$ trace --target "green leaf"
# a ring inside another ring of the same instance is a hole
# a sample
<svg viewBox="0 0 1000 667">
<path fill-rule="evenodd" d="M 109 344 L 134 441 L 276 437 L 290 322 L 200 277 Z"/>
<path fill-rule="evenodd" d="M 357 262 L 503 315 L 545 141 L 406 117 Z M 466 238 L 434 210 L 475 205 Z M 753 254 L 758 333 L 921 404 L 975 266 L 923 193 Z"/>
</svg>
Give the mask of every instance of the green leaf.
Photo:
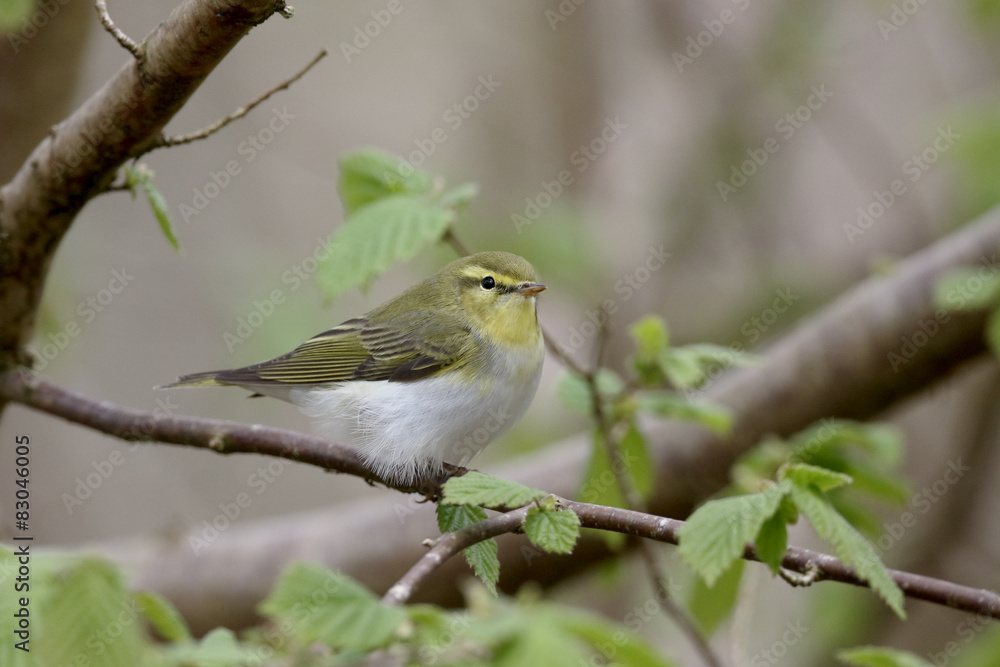
<svg viewBox="0 0 1000 667">
<path fill-rule="evenodd" d="M 110 563 L 91 557 L 73 559 L 44 577 L 44 583 L 33 576 L 32 591 L 41 583 L 42 595 L 32 596 L 33 613 L 36 619 L 44 619 L 31 651 L 39 665 L 77 664 L 82 661 L 113 667 L 142 664 L 143 648 L 142 624 L 136 619 L 140 611 L 128 590 L 121 572 Z"/>
<path fill-rule="evenodd" d="M 566 509 L 559 510 L 540 507 L 532 507 L 529 511 L 524 526 L 525 533 L 532 543 L 544 550 L 552 553 L 567 554 L 572 552 L 580 533 L 580 519 L 572 510 Z"/>
<path fill-rule="evenodd" d="M 782 467 L 779 471 L 779 479 L 787 479 L 802 488 L 814 487 L 821 492 L 826 492 L 841 486 L 852 484 L 853 480 L 850 476 L 823 468 L 803 463 L 795 463 Z"/>
<path fill-rule="evenodd" d="M 630 329 L 630 333 L 636 344 L 636 354 L 643 358 L 655 359 L 657 355 L 669 346 L 669 333 L 666 323 L 660 316 L 650 314 L 634 323 Z"/>
<path fill-rule="evenodd" d="M 781 509 L 763 523 L 755 541 L 755 550 L 759 559 L 769 567 L 773 574 L 777 573 L 787 548 L 787 535 L 786 518 Z M 783 499 L 783 503 L 788 500 L 787 496 Z"/>
<path fill-rule="evenodd" d="M 190 631 L 182 616 L 168 600 L 159 594 L 149 591 L 139 591 L 133 596 L 141 609 L 146 619 L 159 635 L 168 640 L 174 642 L 188 641 L 192 639 Z"/>
<path fill-rule="evenodd" d="M 477 577 L 482 581 L 495 597 L 496 593 L 496 585 L 499 578 L 500 564 L 498 558 L 498 546 L 495 539 L 491 538 L 468 547 L 462 551 L 464 556 Z M 453 505 L 441 502 L 437 504 L 436 512 L 439 529 L 444 533 L 454 532 L 474 523 L 488 518 L 486 511 L 480 507 L 463 505 Z"/>
<path fill-rule="evenodd" d="M 124 168 L 126 185 L 134 195 L 137 188 L 143 191 L 164 235 L 173 248 L 180 251 L 179 242 L 173 231 L 169 215 L 169 207 L 166 201 L 156 186 L 153 178 L 155 173 L 144 164 L 139 164 L 134 167 L 127 164 Z"/>
<path fill-rule="evenodd" d="M 427 173 L 409 166 L 404 160 L 378 149 L 366 148 L 340 156 L 338 161 L 340 176 L 338 182 L 338 190 L 347 218 L 363 207 L 384 198 L 399 194 L 420 195 L 428 193 L 432 186 L 432 179 Z"/>
<path fill-rule="evenodd" d="M 836 652 L 838 660 L 846 664 L 862 667 L 934 667 L 931 663 L 912 653 L 899 650 L 872 646 L 863 646 Z"/>
<path fill-rule="evenodd" d="M 585 380 L 577 375 L 567 372 L 560 377 L 556 389 L 556 394 L 559 399 L 567 408 L 582 414 L 589 415 L 593 414 L 593 405 L 589 387 Z M 595 375 L 595 381 L 599 397 L 605 402 L 610 401 L 617 397 L 625 389 L 625 383 L 617 373 L 607 368 L 600 368 Z"/>
<path fill-rule="evenodd" d="M 727 409 L 715 404 L 691 401 L 675 393 L 659 391 L 645 391 L 638 394 L 639 410 L 653 413 L 666 418 L 694 422 L 700 424 L 718 435 L 725 435 L 731 430 L 731 416 Z"/>
<path fill-rule="evenodd" d="M 227 667 L 231 665 L 253 664 L 260 661 L 260 650 L 241 645 L 232 631 L 226 628 L 215 628 L 197 642 L 186 642 L 170 646 L 166 652 L 171 664 L 181 665 L 185 667 Z"/>
<path fill-rule="evenodd" d="M 443 193 L 437 201 L 440 206 L 447 207 L 457 211 L 466 207 L 479 194 L 479 184 L 469 182 L 452 188 Z"/>
<path fill-rule="evenodd" d="M 15 30 L 24 25 L 23 22 L 28 18 L 35 6 L 33 0 L 0 0 L 0 30 L 11 33 L 11 42 L 14 47 L 13 53 L 17 54 L 17 48 L 16 43 L 13 38 L 16 35 Z M 20 37 L 26 41 L 28 38 L 21 34 Z M 31 26 L 36 30 L 35 26 Z"/>
<path fill-rule="evenodd" d="M 579 501 L 593 504 L 624 508 L 626 504 L 621 492 L 616 475 L 612 467 L 600 432 L 594 428 L 592 440 L 591 456 L 576 496 Z M 624 534 L 607 531 L 594 531 L 614 551 L 624 546 L 626 538 Z M 631 467 L 631 462 L 625 456 L 624 452 L 618 451 L 615 465 L 627 470 Z"/>
<path fill-rule="evenodd" d="M 587 660 L 591 657 L 582 642 L 553 623 L 541 621 L 535 613 L 535 623 L 525 626 L 522 631 L 500 646 L 494 653 L 491 665 L 495 667 L 523 667 L 529 665 L 544 665 L 548 667 L 577 667 L 582 664 L 587 664 Z"/>
<path fill-rule="evenodd" d="M 316 272 L 317 281 L 329 299 L 355 286 L 366 287 L 372 280 L 398 261 L 411 259 L 419 250 L 442 236 L 454 219 L 454 211 L 428 202 L 422 197 L 410 195 L 392 195 L 362 207 L 336 232 Z"/>
<path fill-rule="evenodd" d="M 1000 360 L 1000 307 L 988 317 L 986 329 L 986 339 L 995 356 Z"/>
<path fill-rule="evenodd" d="M 832 545 L 837 556 L 848 565 L 854 568 L 859 577 L 868 583 L 876 594 L 901 618 L 905 618 L 902 591 L 892 579 L 871 544 L 832 507 L 827 499 L 814 490 L 792 485 L 790 489 L 791 496 L 801 513 L 807 517 L 818 535 Z"/>
<path fill-rule="evenodd" d="M 344 574 L 332 572 L 314 564 L 296 563 L 288 567 L 279 578 L 271 594 L 258 608 L 263 615 L 290 625 L 294 633 L 304 642 L 321 641 L 336 649 L 367 651 L 388 646 L 408 616 L 403 608 L 385 606 L 368 589 Z"/>
<path fill-rule="evenodd" d="M 694 584 L 688 606 L 692 618 L 698 626 L 704 636 L 711 636 L 719 626 L 723 622 L 731 615 L 739 596 L 739 592 L 745 561 L 737 559 L 723 573 L 712 587 L 707 586 L 701 578 L 696 578 Z"/>
<path fill-rule="evenodd" d="M 611 664 L 623 667 L 672 667 L 674 663 L 660 655 L 644 638 L 628 629 L 576 609 L 571 609 L 558 612 L 559 623 L 567 631 L 584 640 L 600 654 L 592 656 L 585 662 L 576 664 Z M 593 660 L 599 656 L 604 660 Z M 545 663 L 526 663 L 539 665 Z"/>
<path fill-rule="evenodd" d="M 973 311 L 996 307 L 1000 302 L 1000 272 L 991 267 L 980 266 L 978 267 L 962 267 L 949 272 L 940 278 L 934 287 L 934 301 L 937 306 L 953 311 Z"/>
<path fill-rule="evenodd" d="M 477 472 L 470 472 L 458 477 L 452 477 L 444 484 L 444 502 L 456 505 L 474 505 L 495 508 L 516 508 L 548 495 L 543 491 L 529 488 L 512 481 L 497 478 Z"/>
<path fill-rule="evenodd" d="M 619 448 L 626 473 L 630 476 L 635 488 L 644 499 L 648 499 L 654 490 L 655 476 L 654 465 L 650 455 L 644 435 L 633 422 L 622 438 Z"/>
<path fill-rule="evenodd" d="M 710 586 L 729 568 L 733 561 L 742 557 L 746 545 L 755 541 L 765 521 L 778 511 L 782 499 L 790 485 L 778 484 L 760 493 L 708 501 L 695 511 L 680 530 L 680 542 L 678 551 L 684 562 L 696 572 Z"/>
<path fill-rule="evenodd" d="M 675 388 L 686 389 L 700 386 L 707 380 L 712 372 L 723 370 L 731 366 L 760 364 L 759 356 L 729 347 L 710 344 L 693 344 L 685 346 L 665 349 L 660 355 L 660 363 L 665 374 Z"/>
</svg>

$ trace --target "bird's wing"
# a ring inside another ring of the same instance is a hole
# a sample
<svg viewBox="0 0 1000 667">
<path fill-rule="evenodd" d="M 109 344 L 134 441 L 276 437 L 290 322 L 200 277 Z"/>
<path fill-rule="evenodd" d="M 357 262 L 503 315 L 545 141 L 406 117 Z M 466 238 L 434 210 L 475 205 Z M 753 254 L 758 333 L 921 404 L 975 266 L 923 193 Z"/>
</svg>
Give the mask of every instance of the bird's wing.
<svg viewBox="0 0 1000 667">
<path fill-rule="evenodd" d="M 456 320 L 428 311 L 413 311 L 375 324 L 366 318 L 352 319 L 307 341 L 286 355 L 248 367 L 214 373 L 213 381 L 224 384 L 249 385 L 272 384 L 321 384 L 360 380 L 410 381 L 425 377 L 456 363 L 472 340 L 472 332 Z"/>
</svg>

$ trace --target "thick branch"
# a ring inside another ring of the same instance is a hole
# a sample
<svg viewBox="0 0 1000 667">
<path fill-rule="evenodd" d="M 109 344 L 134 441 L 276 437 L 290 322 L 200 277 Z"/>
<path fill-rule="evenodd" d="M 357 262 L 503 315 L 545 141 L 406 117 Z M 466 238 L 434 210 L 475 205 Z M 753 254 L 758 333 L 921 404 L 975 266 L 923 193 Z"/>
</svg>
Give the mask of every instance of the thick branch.
<svg viewBox="0 0 1000 667">
<path fill-rule="evenodd" d="M 71 116 L 55 127 L 35 150 L 12 180 L 0 190 L 0 313 L 0 369 L 27 361 L 23 349 L 32 336 L 36 313 L 49 265 L 61 239 L 85 203 L 108 186 L 121 164 L 145 151 L 208 75 L 249 30 L 285 8 L 284 0 L 187 0 L 143 39 L 142 59 L 129 58 L 120 71 Z"/>
</svg>

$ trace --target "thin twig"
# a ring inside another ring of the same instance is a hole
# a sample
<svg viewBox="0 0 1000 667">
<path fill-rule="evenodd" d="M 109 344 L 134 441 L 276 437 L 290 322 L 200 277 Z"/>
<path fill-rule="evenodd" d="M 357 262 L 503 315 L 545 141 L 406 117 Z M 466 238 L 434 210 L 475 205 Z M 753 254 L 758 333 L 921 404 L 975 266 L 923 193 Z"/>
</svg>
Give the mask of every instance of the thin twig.
<svg viewBox="0 0 1000 667">
<path fill-rule="evenodd" d="M 410 598 L 422 581 L 448 559 L 470 546 L 499 535 L 514 532 L 524 523 L 531 505 L 501 514 L 465 527 L 459 530 L 442 535 L 430 550 L 414 564 L 400 580 L 389 589 L 382 599 L 383 603 L 390 605 L 403 604 Z"/>
<path fill-rule="evenodd" d="M 102 26 L 114 37 L 122 47 L 129 51 L 138 62 L 142 62 L 145 57 L 143 47 L 129 37 L 115 25 L 110 16 L 105 0 L 96 0 L 95 7 L 99 15 Z"/>
<path fill-rule="evenodd" d="M 171 137 L 161 136 L 148 150 L 159 148 L 177 146 L 204 139 L 219 131 L 232 122 L 245 116 L 252 110 L 276 93 L 289 87 L 303 76 L 322 59 L 329 53 L 324 49 L 317 54 L 308 64 L 297 73 L 280 84 L 267 91 L 251 102 L 225 117 L 195 132 L 185 135 L 176 135 Z"/>
<path fill-rule="evenodd" d="M 448 227 L 441 239 L 444 242 L 449 244 L 459 257 L 465 257 L 473 254 L 469 248 L 460 240 L 451 227 Z"/>
</svg>

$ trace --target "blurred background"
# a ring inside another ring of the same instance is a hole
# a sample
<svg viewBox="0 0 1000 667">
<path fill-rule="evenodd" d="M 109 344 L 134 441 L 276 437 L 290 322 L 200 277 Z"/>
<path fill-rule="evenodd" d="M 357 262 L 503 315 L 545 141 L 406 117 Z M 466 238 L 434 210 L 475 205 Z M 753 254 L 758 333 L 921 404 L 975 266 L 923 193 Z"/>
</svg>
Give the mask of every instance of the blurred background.
<svg viewBox="0 0 1000 667">
<path fill-rule="evenodd" d="M 293 20 L 272 19 L 254 30 L 220 66 L 167 129 L 180 135 L 208 125 L 294 74 L 324 47 L 330 55 L 301 80 L 207 140 L 145 156 L 173 216 L 180 254 L 165 241 L 145 200 L 107 193 L 86 206 L 59 250 L 48 282 L 36 342 L 40 372 L 73 389 L 132 407 L 310 430 L 308 419 L 276 400 L 246 400 L 240 390 L 154 391 L 183 373 L 250 364 L 287 351 L 310 336 L 379 304 L 455 257 L 444 245 L 392 270 L 368 289 L 326 303 L 311 278 L 315 257 L 343 217 L 336 190 L 338 154 L 366 146 L 381 147 L 456 184 L 474 180 L 482 191 L 456 228 L 463 242 L 475 250 L 502 249 L 525 255 L 549 286 L 538 305 L 543 326 L 582 362 L 590 361 L 597 304 L 613 301 L 608 361 L 619 365 L 630 348 L 627 326 L 648 311 L 664 316 L 676 343 L 707 341 L 759 349 L 852 285 L 968 221 L 1000 198 L 997 3 L 984 0 L 954 2 L 599 2 L 565 1 L 492 3 L 298 2 Z M 73 547 L 129 536 L 178 535 L 214 516 L 241 492 L 253 492 L 239 523 L 391 492 L 291 463 L 267 476 L 267 459 L 119 442 L 11 405 L 0 424 L 0 442 L 28 432 L 35 444 L 32 483 L 39 503 L 36 539 L 49 546 Z M 889 414 L 907 433 L 906 470 L 918 490 L 944 476 L 948 461 L 961 457 L 973 470 L 920 512 L 911 507 L 884 507 L 887 525 L 909 508 L 919 522 L 884 556 L 889 564 L 992 589 L 997 586 L 997 434 L 981 421 L 996 410 L 996 371 L 982 362 Z M 853 591 L 829 590 L 803 595 L 757 571 L 745 583 L 746 601 L 719 640 L 737 664 L 753 664 L 781 641 L 785 664 L 826 664 L 829 647 L 873 640 L 929 655 L 966 640 L 965 615 L 913 605 L 910 624 L 895 623 Z M 19 21 L 7 35 L 7 64 L 61 29 L 78 56 L 55 60 L 44 76 L 18 82 L 13 69 L 0 76 L 0 142 L 6 179 L 63 112 L 44 118 L 52 97 L 76 108 L 122 66 L 128 55 L 100 28 L 93 10 L 72 0 L 36 31 Z M 476 462 L 487 472 L 494 462 L 582 430 L 586 423 L 557 404 L 553 389 L 561 368 L 550 358 L 535 402 L 523 421 Z M 600 608 L 619 621 L 650 595 L 644 581 L 626 576 L 609 589 L 599 576 L 565 583 L 556 595 Z M 166 17 L 165 3 L 137 0 L 109 7 L 118 27 L 138 39 Z M 781 640 L 793 621 L 814 632 L 801 643 Z M 644 625 L 646 635 L 672 637 L 666 617 Z M 4 447 L 0 467 L 10 469 L 12 453 Z M 810 546 L 809 532 L 791 539 Z"/>
</svg>

